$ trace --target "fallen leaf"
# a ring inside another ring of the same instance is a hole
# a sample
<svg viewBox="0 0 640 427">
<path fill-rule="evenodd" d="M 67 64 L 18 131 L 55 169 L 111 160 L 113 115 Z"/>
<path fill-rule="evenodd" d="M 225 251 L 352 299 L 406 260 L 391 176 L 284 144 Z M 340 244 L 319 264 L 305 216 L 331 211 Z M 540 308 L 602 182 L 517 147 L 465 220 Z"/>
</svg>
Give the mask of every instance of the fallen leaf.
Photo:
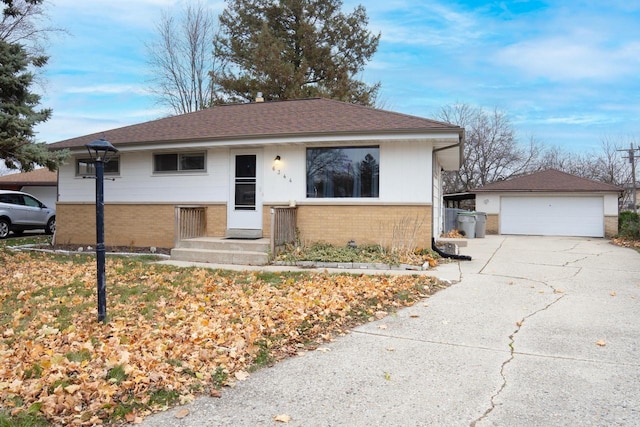
<svg viewBox="0 0 640 427">
<path fill-rule="evenodd" d="M 291 421 L 291 417 L 289 415 L 283 414 L 279 414 L 281 415 L 277 415 L 274 417 L 274 421 L 279 422 L 285 423 L 289 423 Z"/>
<path fill-rule="evenodd" d="M 316 351 L 323 352 L 330 352 L 331 350 L 330 348 L 324 347 L 320 347 L 316 349 Z"/>
<path fill-rule="evenodd" d="M 421 317 L 417 314 L 412 314 L 408 317 L 413 318 L 418 318 Z"/>
<path fill-rule="evenodd" d="M 600 340 L 596 342 L 597 345 L 601 347 L 606 346 L 606 341 L 604 340 Z"/>
<path fill-rule="evenodd" d="M 125 419 L 128 423 L 132 423 L 135 421 L 136 417 L 136 416 L 133 412 L 129 412 L 125 414 Z"/>
<path fill-rule="evenodd" d="M 387 325 L 385 324 L 380 324 L 382 325 L 378 325 L 378 329 L 383 329 L 381 330 L 387 329 Z"/>
<path fill-rule="evenodd" d="M 554 289 L 554 293 L 556 293 L 560 294 L 566 292 L 562 289 Z"/>
<path fill-rule="evenodd" d="M 190 413 L 189 409 L 184 408 L 182 409 L 181 409 L 175 413 L 175 418 L 180 419 L 182 419 L 189 415 Z"/>
<path fill-rule="evenodd" d="M 212 397 L 217 398 L 221 398 L 221 391 L 216 389 L 212 389 L 209 394 L 211 398 Z"/>
<path fill-rule="evenodd" d="M 389 347 L 385 350 L 390 351 L 395 351 L 395 348 L 391 347 Z"/>
<path fill-rule="evenodd" d="M 516 325 L 519 327 L 521 327 L 523 323 L 523 321 L 520 321 L 520 320 L 516 322 Z"/>
<path fill-rule="evenodd" d="M 237 371 L 234 375 L 237 380 L 242 381 L 246 380 L 250 375 L 248 372 L 244 371 Z"/>
<path fill-rule="evenodd" d="M 615 291 L 611 291 L 610 294 L 610 296 L 614 297 L 615 295 L 616 297 L 616 292 Z"/>
<path fill-rule="evenodd" d="M 389 372 L 384 372 L 384 377 L 386 381 L 390 381 L 391 380 L 391 376 Z"/>
<path fill-rule="evenodd" d="M 81 389 L 81 386 L 76 384 L 72 385 L 70 385 L 66 387 L 64 387 L 64 389 L 67 393 L 72 394 Z"/>
</svg>

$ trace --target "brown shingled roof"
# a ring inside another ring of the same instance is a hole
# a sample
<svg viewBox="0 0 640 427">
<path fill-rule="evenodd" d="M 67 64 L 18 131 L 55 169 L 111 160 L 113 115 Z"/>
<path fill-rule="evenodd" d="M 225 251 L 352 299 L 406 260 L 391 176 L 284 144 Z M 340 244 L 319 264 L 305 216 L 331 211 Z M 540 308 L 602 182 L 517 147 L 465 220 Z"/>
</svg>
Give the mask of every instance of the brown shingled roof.
<svg viewBox="0 0 640 427">
<path fill-rule="evenodd" d="M 408 115 L 371 108 L 333 100 L 317 98 L 285 101 L 223 105 L 195 112 L 156 120 L 66 140 L 48 145 L 53 149 L 80 147 L 96 139 L 103 137 L 116 146 L 120 144 L 140 144 L 158 142 L 270 137 L 277 136 L 304 135 L 338 133 L 415 132 L 427 132 L 436 130 L 462 133 L 462 128 L 450 124 Z"/>
<path fill-rule="evenodd" d="M 17 185 L 21 186 L 28 185 L 53 186 L 57 184 L 57 172 L 50 171 L 46 167 L 28 172 L 10 174 L 8 175 L 0 176 L 0 185 Z"/>
<path fill-rule="evenodd" d="M 580 177 L 553 169 L 549 169 L 531 174 L 489 184 L 471 191 L 472 193 L 491 192 L 621 192 L 620 188 L 615 186 L 585 178 Z"/>
</svg>

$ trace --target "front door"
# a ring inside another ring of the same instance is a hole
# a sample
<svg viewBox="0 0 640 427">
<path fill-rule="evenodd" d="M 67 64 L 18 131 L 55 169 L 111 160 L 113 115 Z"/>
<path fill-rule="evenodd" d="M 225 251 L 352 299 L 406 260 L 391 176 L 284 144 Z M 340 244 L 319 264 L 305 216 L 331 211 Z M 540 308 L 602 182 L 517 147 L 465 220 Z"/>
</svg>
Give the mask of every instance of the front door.
<svg viewBox="0 0 640 427">
<path fill-rule="evenodd" d="M 262 186 L 261 179 L 262 171 L 260 154 L 254 150 L 232 150 L 230 156 L 230 163 L 231 180 L 230 197 L 228 205 L 228 234 L 232 236 L 242 234 L 241 230 L 254 230 L 251 234 L 260 237 L 262 228 Z"/>
</svg>

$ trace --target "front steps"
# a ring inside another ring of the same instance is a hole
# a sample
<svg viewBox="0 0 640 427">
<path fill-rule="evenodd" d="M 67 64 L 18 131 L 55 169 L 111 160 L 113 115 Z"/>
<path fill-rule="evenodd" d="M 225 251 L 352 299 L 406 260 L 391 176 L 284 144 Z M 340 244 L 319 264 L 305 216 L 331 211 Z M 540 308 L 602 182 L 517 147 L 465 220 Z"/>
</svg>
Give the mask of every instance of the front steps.
<svg viewBox="0 0 640 427">
<path fill-rule="evenodd" d="M 171 259 L 179 261 L 198 262 L 221 264 L 252 265 L 266 265 L 269 261 L 269 251 L 270 243 L 269 239 L 263 238 L 250 240 L 248 239 L 233 239 L 217 237 L 199 237 L 180 241 L 177 247 L 171 250 Z"/>
</svg>

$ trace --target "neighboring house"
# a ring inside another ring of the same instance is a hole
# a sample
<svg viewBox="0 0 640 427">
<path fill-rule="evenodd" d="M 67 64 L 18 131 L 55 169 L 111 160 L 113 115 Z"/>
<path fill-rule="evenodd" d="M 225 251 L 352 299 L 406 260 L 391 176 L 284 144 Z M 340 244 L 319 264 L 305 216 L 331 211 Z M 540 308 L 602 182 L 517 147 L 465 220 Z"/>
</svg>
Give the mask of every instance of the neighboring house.
<svg viewBox="0 0 640 427">
<path fill-rule="evenodd" d="M 33 195 L 50 208 L 55 208 L 57 197 L 57 172 L 53 172 L 45 168 L 40 168 L 29 172 L 17 173 L 0 176 L 0 189 L 22 191 Z"/>
<path fill-rule="evenodd" d="M 205 213 L 203 236 L 269 237 L 273 207 L 296 205 L 297 229 L 301 240 L 308 243 L 321 241 L 343 246 L 353 239 L 357 244 L 370 243 L 386 245 L 405 244 L 408 239 L 420 247 L 430 247 L 432 235 L 438 236 L 442 230 L 441 171 L 460 168 L 465 129 L 447 123 L 325 99 L 280 101 L 227 105 L 84 136 L 51 144 L 51 149 L 70 149 L 72 159 L 59 169 L 59 192 L 56 239 L 59 243 L 95 243 L 95 183 L 83 177 L 95 175 L 85 145 L 103 136 L 119 150 L 116 157 L 105 165 L 105 191 L 105 244 L 110 245 L 173 247 L 181 227 L 181 209 L 199 208 Z"/>
<path fill-rule="evenodd" d="M 472 191 L 476 196 L 476 210 L 487 213 L 486 232 L 496 234 L 552 235 L 567 236 L 608 237 L 617 234 L 618 224 L 618 201 L 621 191 L 618 187 L 569 174 L 556 170 L 548 170 L 493 183 Z"/>
</svg>

